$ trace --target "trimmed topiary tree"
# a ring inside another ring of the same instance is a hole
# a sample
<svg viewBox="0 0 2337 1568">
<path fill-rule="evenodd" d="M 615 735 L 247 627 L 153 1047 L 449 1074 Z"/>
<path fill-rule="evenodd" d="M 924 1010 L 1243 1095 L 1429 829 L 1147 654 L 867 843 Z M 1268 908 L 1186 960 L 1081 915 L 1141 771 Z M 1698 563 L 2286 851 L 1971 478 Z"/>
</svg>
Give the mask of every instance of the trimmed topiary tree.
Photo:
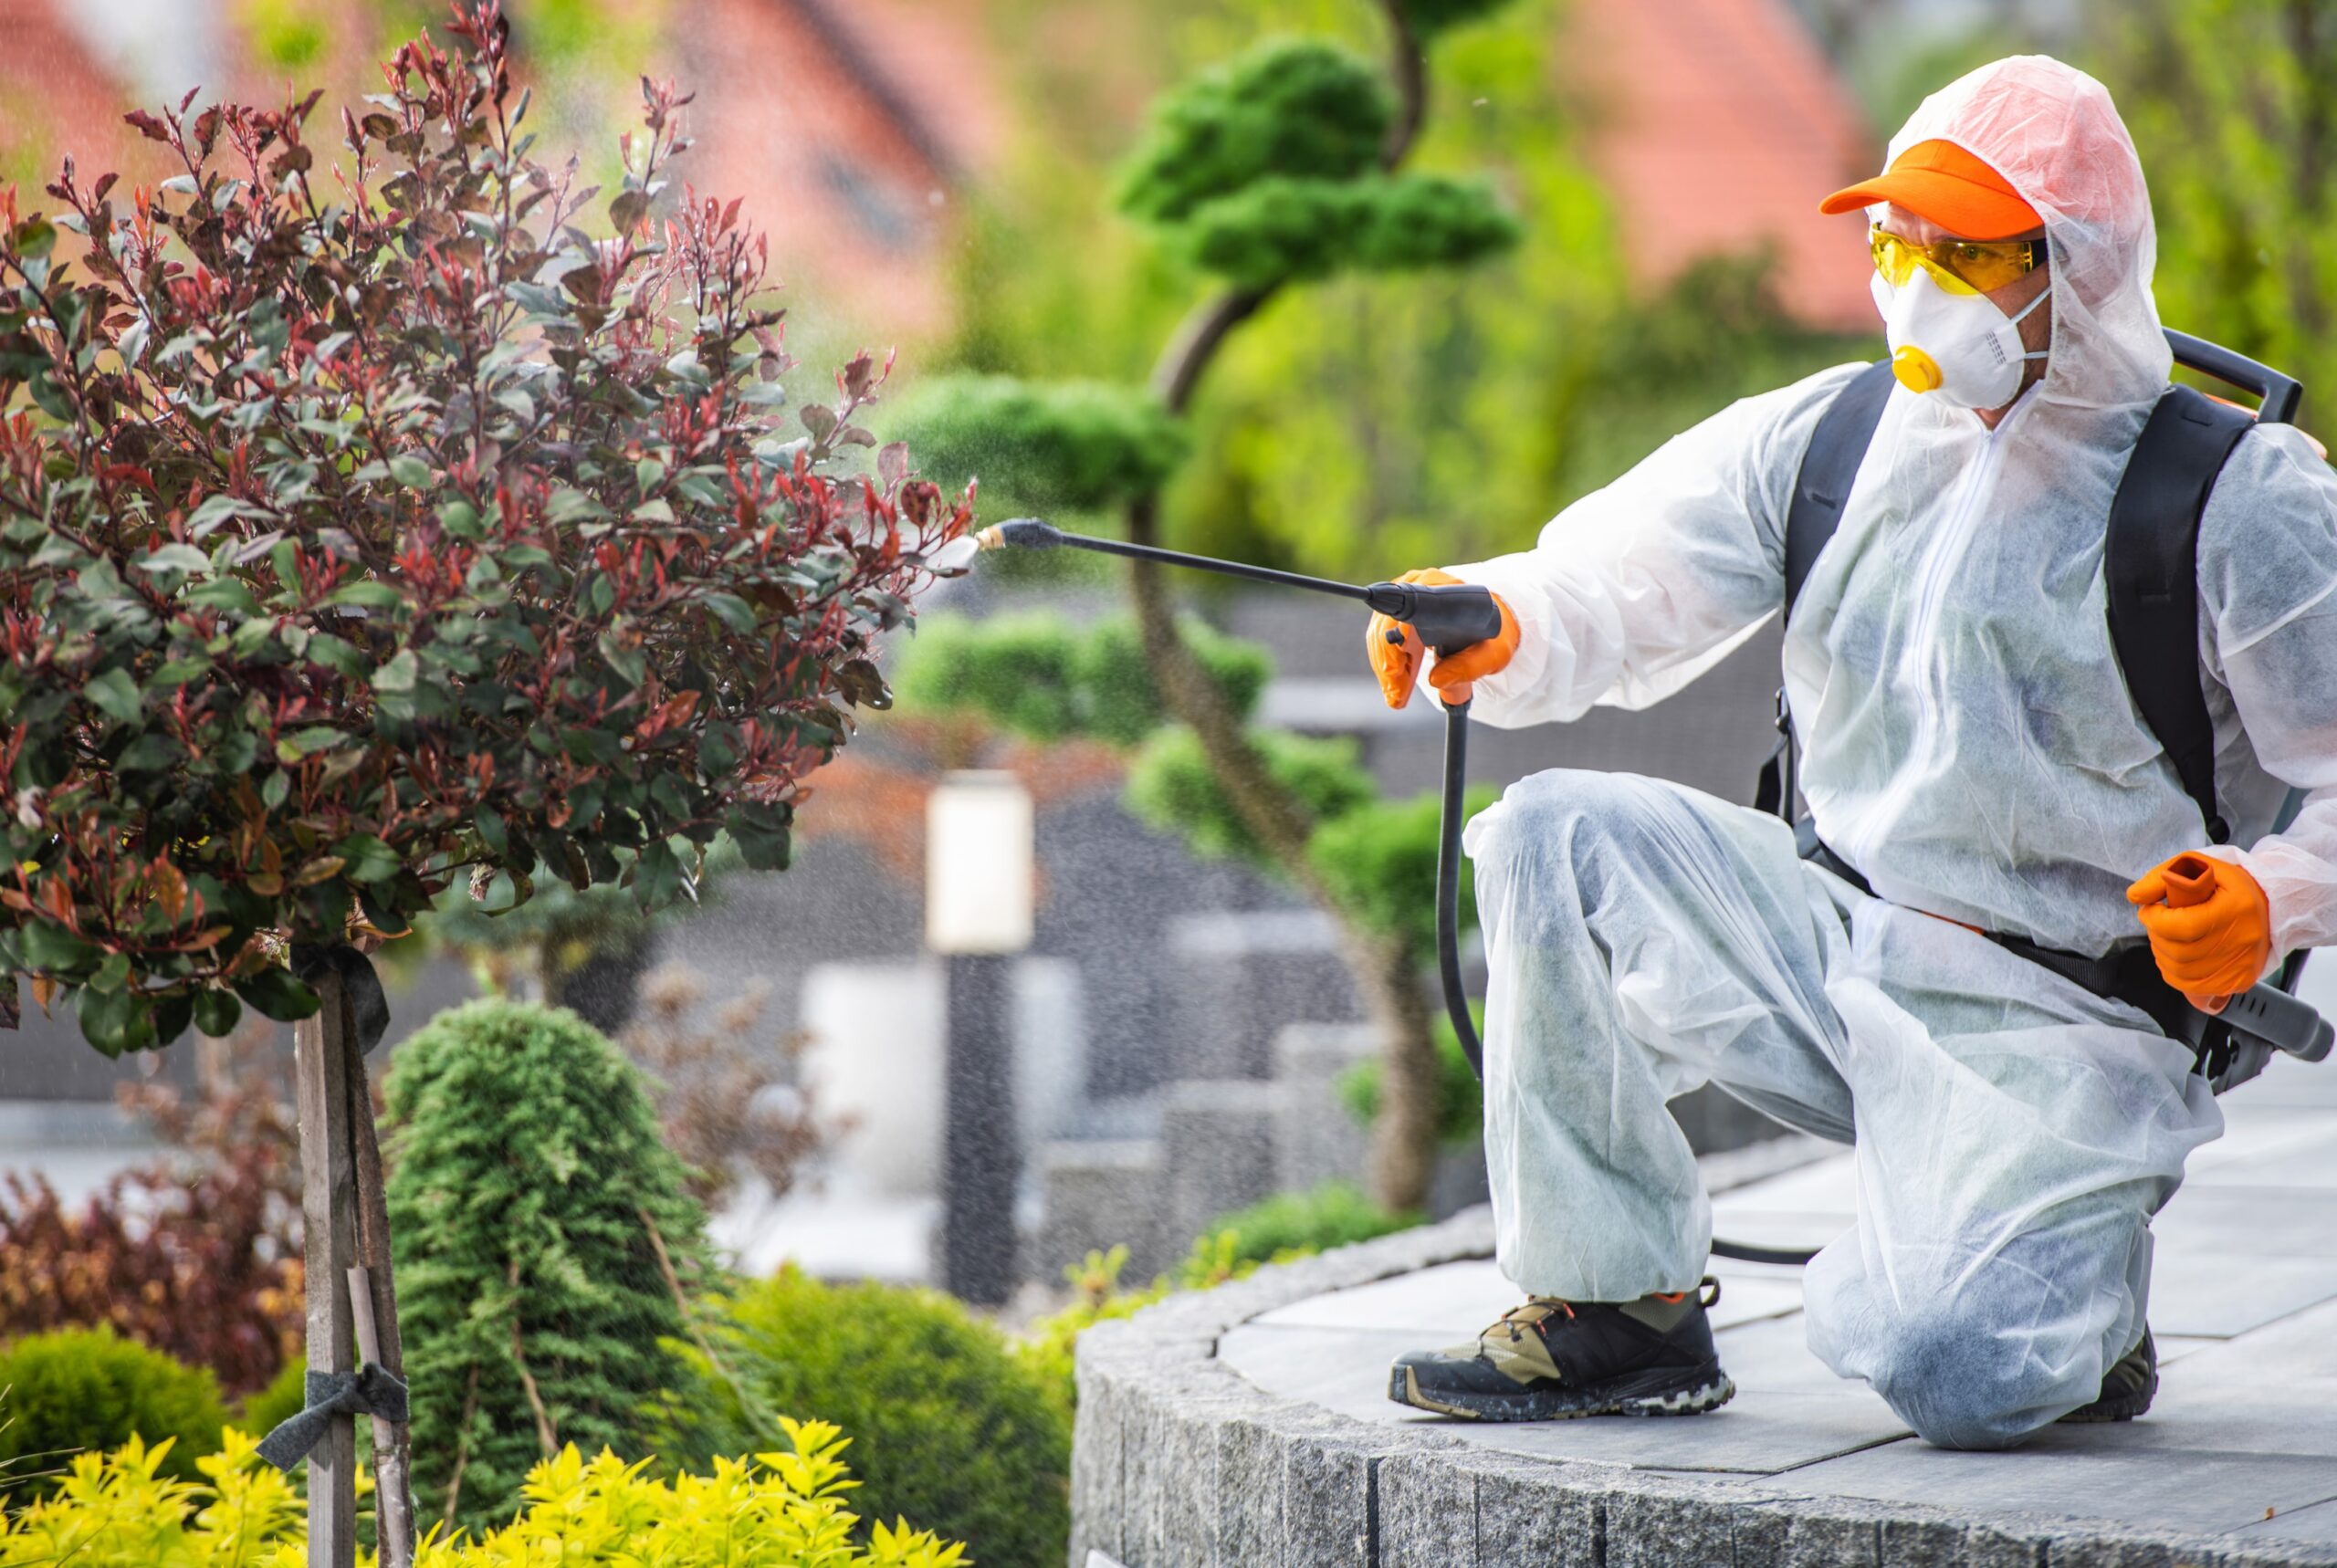
<svg viewBox="0 0 2337 1568">
<path fill-rule="evenodd" d="M 664 1145 L 638 1072 L 608 1040 L 565 1010 L 488 998 L 441 1014 L 401 1046 L 385 1083 L 393 1166 L 388 1207 L 398 1234 L 415 1429 L 414 1476 L 420 1518 L 481 1531 L 509 1520 L 528 1470 L 568 1444 L 643 1458 L 648 1410 L 684 1371 L 670 1343 L 686 1332 L 676 1274 L 700 1267 L 703 1213 L 684 1195 L 682 1166 Z"/>
<path fill-rule="evenodd" d="M 26 1335 L 0 1351 L 0 1499 L 53 1490 L 52 1475 L 68 1468 L 75 1452 L 114 1449 L 135 1436 L 152 1446 L 171 1439 L 173 1445 L 161 1465 L 161 1473 L 182 1482 L 199 1479 L 196 1460 L 217 1450 L 227 1415 L 212 1374 L 98 1326 Z"/>
<path fill-rule="evenodd" d="M 1428 102 L 1426 51 L 1440 33 L 1497 10 L 1506 0 L 1377 0 L 1389 44 L 1386 70 L 1319 38 L 1270 41 L 1163 94 L 1120 176 L 1118 206 L 1157 235 L 1162 249 L 1222 286 L 1195 306 L 1163 346 L 1146 390 L 1079 387 L 1075 395 L 991 376 L 938 382 L 914 403 L 906 424 L 937 472 L 1008 476 L 1003 488 L 1018 505 L 1040 509 L 1120 507 L 1129 540 L 1160 543 L 1161 497 L 1172 474 L 1161 462 L 1190 448 L 1184 421 L 1203 376 L 1230 337 L 1286 287 L 1335 276 L 1468 267 L 1514 245 L 1523 231 L 1485 183 L 1408 170 Z M 1299 747 L 1255 731 L 1182 630 L 1160 568 L 1135 561 L 1128 577 L 1141 648 L 1159 705 L 1190 733 L 1171 760 L 1179 799 L 1198 801 L 1182 781 L 1188 759 L 1205 777 L 1210 806 L 1187 814 L 1221 820 L 1209 835 L 1268 864 L 1340 920 L 1345 955 L 1383 1040 L 1384 1077 L 1393 1087 L 1374 1133 L 1373 1197 L 1392 1210 L 1424 1205 L 1437 1144 L 1435 1030 L 1415 947 L 1354 910 L 1309 850 L 1320 816 L 1298 776 L 1320 783 L 1324 768 L 1297 765 Z"/>
<path fill-rule="evenodd" d="M 684 1370 L 668 1343 L 686 1332 L 674 1271 L 697 1271 L 704 1215 L 683 1193 L 683 1166 L 660 1141 L 637 1067 L 573 1012 L 507 1000 L 478 1000 L 435 1018 L 401 1046 L 385 1083 L 391 1124 L 391 1219 L 400 1237 L 400 1283 L 406 1306 L 406 1363 L 414 1373 L 414 1486 L 421 1516 L 478 1530 L 509 1518 L 529 1469 L 569 1443 L 643 1459 L 645 1411 Z"/>
<path fill-rule="evenodd" d="M 853 1437 L 849 1455 L 861 1484 L 853 1505 L 865 1517 L 884 1521 L 901 1515 L 964 1545 L 982 1568 L 1056 1568 L 1065 1558 L 1069 1524 L 1070 1418 L 1040 1375 L 1011 1353 L 1001 1333 L 944 1293 L 874 1284 L 826 1285 L 790 1267 L 770 1279 L 744 1285 L 727 1301 L 713 1337 L 724 1375 L 709 1375 L 692 1409 L 694 1432 L 676 1434 L 676 1461 L 770 1448 L 781 1436 L 769 1423 L 784 1416 L 833 1421 Z"/>
</svg>

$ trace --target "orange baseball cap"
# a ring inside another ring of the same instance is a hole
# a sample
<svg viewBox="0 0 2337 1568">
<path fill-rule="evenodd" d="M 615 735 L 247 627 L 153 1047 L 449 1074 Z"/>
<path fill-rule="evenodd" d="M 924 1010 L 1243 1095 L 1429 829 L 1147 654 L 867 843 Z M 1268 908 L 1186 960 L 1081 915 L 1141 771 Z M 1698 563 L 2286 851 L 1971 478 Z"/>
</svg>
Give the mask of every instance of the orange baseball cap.
<svg viewBox="0 0 2337 1568">
<path fill-rule="evenodd" d="M 1960 237 L 1985 241 L 2006 238 L 2044 226 L 2042 219 L 1994 168 L 1954 142 L 1934 138 L 1908 147 L 1881 175 L 1834 193 L 1819 204 L 1822 214 L 1839 214 L 1879 203 L 1892 203 Z"/>
</svg>

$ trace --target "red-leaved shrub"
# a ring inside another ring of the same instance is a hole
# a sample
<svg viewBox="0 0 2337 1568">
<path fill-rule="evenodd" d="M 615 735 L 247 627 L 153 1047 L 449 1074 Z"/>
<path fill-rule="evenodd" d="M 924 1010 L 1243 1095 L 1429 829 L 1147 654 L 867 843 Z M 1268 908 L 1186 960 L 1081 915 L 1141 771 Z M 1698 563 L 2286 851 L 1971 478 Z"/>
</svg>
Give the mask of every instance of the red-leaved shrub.
<svg viewBox="0 0 2337 1568">
<path fill-rule="evenodd" d="M 45 216 L 0 193 L 0 970 L 31 975 L 41 999 L 73 991 L 88 1040 L 109 1053 L 231 1029 L 244 1002 L 278 1019 L 312 1012 L 317 995 L 280 964 L 283 941 L 330 946 L 402 928 L 442 889 L 465 878 L 497 908 L 525 900 L 537 875 L 628 886 L 649 907 L 681 894 L 703 846 L 727 831 L 753 867 L 781 866 L 802 779 L 844 742 L 852 706 L 886 703 L 871 639 L 906 618 L 931 552 L 966 529 L 971 497 L 946 497 L 854 422 L 886 373 L 864 353 L 835 376 L 835 397 L 786 415 L 780 312 L 764 297 L 765 247 L 729 204 L 668 189 L 664 171 L 683 141 L 674 89 L 645 82 L 645 134 L 625 138 L 623 188 L 607 199 L 533 161 L 496 0 L 460 0 L 444 48 L 417 38 L 385 66 L 386 90 L 340 120 L 338 151 L 310 139 L 315 94 L 279 110 L 229 105 L 131 117 L 182 171 L 126 202 L 67 163 Z"/>
<path fill-rule="evenodd" d="M 0 1175 L 0 1341 L 60 1327 L 103 1324 L 191 1364 L 210 1367 L 227 1394 L 239 1396 L 264 1387 L 301 1344 L 304 1302 L 297 1210 L 288 1209 L 278 1191 L 279 1154 L 257 1145 L 186 1176 L 161 1165 L 119 1175 L 76 1212 L 64 1204 L 43 1176 Z"/>
</svg>

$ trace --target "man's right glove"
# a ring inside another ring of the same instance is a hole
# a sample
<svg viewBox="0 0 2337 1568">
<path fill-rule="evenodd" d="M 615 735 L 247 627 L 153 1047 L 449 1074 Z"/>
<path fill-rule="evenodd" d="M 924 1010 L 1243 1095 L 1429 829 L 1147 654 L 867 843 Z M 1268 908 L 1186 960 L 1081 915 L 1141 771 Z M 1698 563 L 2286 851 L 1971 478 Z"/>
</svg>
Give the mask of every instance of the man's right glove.
<svg viewBox="0 0 2337 1568">
<path fill-rule="evenodd" d="M 2218 1011 L 2230 996 L 2248 990 L 2264 975 L 2273 957 L 2272 921 L 2268 898 L 2253 875 L 2235 862 L 2187 852 L 2163 862 L 2129 887 L 2127 894 L 2149 936 L 2154 958 L 2164 977 L 2205 1011 Z"/>
<path fill-rule="evenodd" d="M 1399 709 L 1406 706 L 1419 677 L 1425 648 L 1410 626 L 1383 614 L 1373 613 L 1368 630 L 1367 653 L 1389 706 Z M 1430 685 L 1451 700 L 1464 697 L 1467 685 L 1505 668 L 1518 648 L 1521 633 L 1517 619 L 1498 594 L 1492 596 L 1501 613 L 1502 630 L 1496 637 L 1477 643 L 1448 658 L 1440 659 L 1430 674 Z M 1463 580 L 1434 568 L 1404 573 L 1397 582 L 1433 586 L 1457 586 Z"/>
</svg>

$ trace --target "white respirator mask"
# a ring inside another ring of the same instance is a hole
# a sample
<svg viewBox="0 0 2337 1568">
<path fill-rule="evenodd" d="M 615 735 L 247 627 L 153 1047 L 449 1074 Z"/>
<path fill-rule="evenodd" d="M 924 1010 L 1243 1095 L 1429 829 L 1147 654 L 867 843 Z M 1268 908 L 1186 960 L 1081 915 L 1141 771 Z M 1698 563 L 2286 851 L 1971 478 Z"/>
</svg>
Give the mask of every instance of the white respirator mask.
<svg viewBox="0 0 2337 1568">
<path fill-rule="evenodd" d="M 1945 402 L 1968 409 L 1993 409 L 2007 403 L 2021 390 L 2024 361 L 2048 358 L 2047 350 L 2026 351 L 2017 327 L 2050 293 L 2043 290 L 2016 316 L 2007 317 L 1983 294 L 1949 294 L 1927 271 L 1918 267 L 1906 284 L 1894 289 L 1879 273 L 1871 275 L 1871 293 L 1884 322 L 1895 378 L 1913 392 L 1934 392 Z"/>
</svg>

